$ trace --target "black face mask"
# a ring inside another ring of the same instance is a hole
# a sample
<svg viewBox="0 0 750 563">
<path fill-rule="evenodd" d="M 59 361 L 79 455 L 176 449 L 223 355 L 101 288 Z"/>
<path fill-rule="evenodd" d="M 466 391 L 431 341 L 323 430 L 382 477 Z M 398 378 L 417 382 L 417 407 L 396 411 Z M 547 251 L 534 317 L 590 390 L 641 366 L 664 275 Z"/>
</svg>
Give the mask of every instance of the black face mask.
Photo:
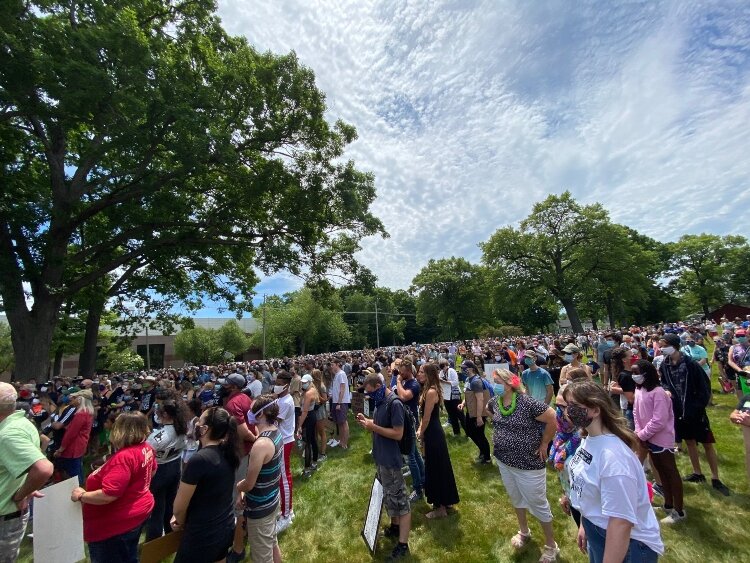
<svg viewBox="0 0 750 563">
<path fill-rule="evenodd" d="M 220 398 L 224 398 L 228 397 L 229 393 L 229 389 L 227 386 L 223 386 L 219 389 L 218 396 Z"/>
</svg>

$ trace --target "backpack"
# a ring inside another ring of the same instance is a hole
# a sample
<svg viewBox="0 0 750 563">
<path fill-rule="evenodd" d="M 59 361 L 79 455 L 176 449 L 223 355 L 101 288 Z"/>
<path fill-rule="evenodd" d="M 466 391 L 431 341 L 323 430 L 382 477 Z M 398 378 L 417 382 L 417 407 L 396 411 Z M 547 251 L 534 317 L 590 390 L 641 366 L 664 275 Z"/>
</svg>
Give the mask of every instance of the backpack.
<svg viewBox="0 0 750 563">
<path fill-rule="evenodd" d="M 486 379 L 479 376 L 480 375 L 475 375 L 475 377 L 480 377 L 480 379 L 483 385 L 484 390 L 488 391 L 490 395 L 491 398 L 495 396 L 495 393 L 493 388 Z M 471 380 L 469 380 L 469 385 L 471 382 Z"/>
<path fill-rule="evenodd" d="M 415 424 L 413 416 L 410 409 L 398 398 L 395 398 L 387 403 L 388 419 L 391 424 L 391 406 L 393 402 L 398 401 L 401 403 L 404 410 L 404 425 L 402 437 L 399 441 L 399 449 L 402 455 L 410 455 L 414 446 L 414 434 Z"/>
</svg>

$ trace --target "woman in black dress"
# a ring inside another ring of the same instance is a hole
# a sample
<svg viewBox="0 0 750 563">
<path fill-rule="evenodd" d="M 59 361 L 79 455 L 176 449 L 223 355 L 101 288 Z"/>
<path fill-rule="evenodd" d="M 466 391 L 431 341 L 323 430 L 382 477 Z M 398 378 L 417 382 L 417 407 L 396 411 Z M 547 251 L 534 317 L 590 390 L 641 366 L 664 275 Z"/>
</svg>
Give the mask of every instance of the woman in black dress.
<svg viewBox="0 0 750 563">
<path fill-rule="evenodd" d="M 443 401 L 439 377 L 439 369 L 436 363 L 427 363 L 420 367 L 418 378 L 423 386 L 423 390 L 420 396 L 421 423 L 416 437 L 424 443 L 425 475 L 425 490 L 427 502 L 433 504 L 433 510 L 425 515 L 428 519 L 447 517 L 447 508 L 459 502 L 459 497 L 443 429 L 440 422 L 439 409 Z"/>
</svg>

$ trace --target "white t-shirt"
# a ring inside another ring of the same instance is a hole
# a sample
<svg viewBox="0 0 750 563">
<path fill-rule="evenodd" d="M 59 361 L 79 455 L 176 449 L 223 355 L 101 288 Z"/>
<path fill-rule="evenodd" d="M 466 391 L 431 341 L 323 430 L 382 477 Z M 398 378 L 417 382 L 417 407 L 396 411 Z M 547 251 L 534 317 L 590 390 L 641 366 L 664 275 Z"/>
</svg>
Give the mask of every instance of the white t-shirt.
<svg viewBox="0 0 750 563">
<path fill-rule="evenodd" d="M 278 398 L 279 412 L 279 429 L 281 433 L 284 444 L 294 442 L 295 420 L 295 407 L 293 398 L 288 394 Z"/>
<path fill-rule="evenodd" d="M 347 375 L 343 370 L 339 370 L 334 377 L 333 383 L 331 387 L 330 394 L 333 400 L 334 405 L 338 403 L 347 404 L 351 404 L 351 392 L 349 388 Z M 344 395 L 340 397 L 341 390 L 340 388 L 342 383 L 344 384 Z"/>
<path fill-rule="evenodd" d="M 649 501 L 647 486 L 643 469 L 637 457 L 622 440 L 611 434 L 596 436 L 589 436 L 583 439 L 569 466 L 570 480 L 570 502 L 582 515 L 595 525 L 606 531 L 610 517 L 622 518 L 632 523 L 631 538 L 642 542 L 659 554 L 663 554 L 664 546 L 660 536 L 659 524 Z"/>
<path fill-rule="evenodd" d="M 446 374 L 446 370 L 441 370 L 440 375 L 441 383 L 443 395 L 443 400 L 449 400 L 451 396 L 452 388 L 459 388 L 459 379 L 456 370 L 452 368 L 448 367 Z M 447 378 L 448 383 L 444 383 Z"/>
</svg>

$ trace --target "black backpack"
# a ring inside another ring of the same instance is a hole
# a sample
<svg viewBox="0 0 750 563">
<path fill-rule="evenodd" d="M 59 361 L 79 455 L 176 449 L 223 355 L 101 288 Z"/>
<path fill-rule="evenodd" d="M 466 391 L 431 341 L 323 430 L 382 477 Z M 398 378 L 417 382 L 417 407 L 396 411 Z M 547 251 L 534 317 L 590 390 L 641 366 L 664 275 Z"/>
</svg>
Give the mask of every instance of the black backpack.
<svg viewBox="0 0 750 563">
<path fill-rule="evenodd" d="M 410 409 L 399 398 L 395 398 L 387 403 L 388 420 L 391 425 L 391 406 L 393 402 L 398 401 L 401 403 L 404 410 L 404 425 L 402 437 L 399 441 L 399 448 L 402 455 L 410 455 L 414 444 L 414 433 L 415 423 L 413 415 Z"/>
</svg>

